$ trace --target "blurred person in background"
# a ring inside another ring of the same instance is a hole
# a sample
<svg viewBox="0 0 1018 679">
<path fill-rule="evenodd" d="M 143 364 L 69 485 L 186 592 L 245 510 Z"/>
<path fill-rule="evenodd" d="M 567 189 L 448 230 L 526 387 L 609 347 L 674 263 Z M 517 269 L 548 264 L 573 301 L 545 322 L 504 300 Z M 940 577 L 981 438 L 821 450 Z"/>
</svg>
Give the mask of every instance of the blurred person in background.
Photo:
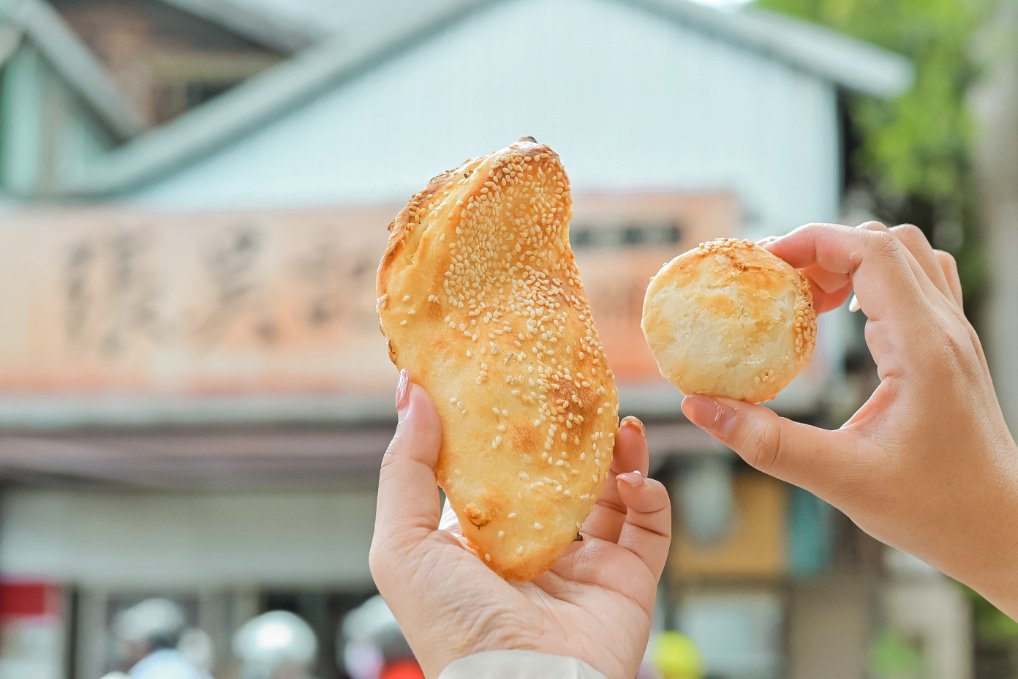
<svg viewBox="0 0 1018 679">
<path fill-rule="evenodd" d="M 118 613 L 114 619 L 112 627 L 113 635 L 121 645 L 130 666 L 128 674 L 129 679 L 210 679 L 207 672 L 199 668 L 177 648 L 187 628 L 184 613 L 178 605 L 166 599 L 152 597 Z"/>
<path fill-rule="evenodd" d="M 346 615 L 341 627 L 338 647 L 340 664 L 353 679 L 424 679 L 424 675 L 412 652 L 391 611 L 381 596 L 374 596 Z"/>
<path fill-rule="evenodd" d="M 270 611 L 248 621 L 235 633 L 232 643 L 234 653 L 240 664 L 240 679 L 312 679 L 311 669 L 317 658 L 318 644 L 314 631 L 305 621 L 296 615 L 285 611 Z"/>
<path fill-rule="evenodd" d="M 215 664 L 215 650 L 213 641 L 209 634 L 203 630 L 195 627 L 191 627 L 185 630 L 181 637 L 177 647 L 180 653 L 199 670 L 210 675 Z"/>
</svg>

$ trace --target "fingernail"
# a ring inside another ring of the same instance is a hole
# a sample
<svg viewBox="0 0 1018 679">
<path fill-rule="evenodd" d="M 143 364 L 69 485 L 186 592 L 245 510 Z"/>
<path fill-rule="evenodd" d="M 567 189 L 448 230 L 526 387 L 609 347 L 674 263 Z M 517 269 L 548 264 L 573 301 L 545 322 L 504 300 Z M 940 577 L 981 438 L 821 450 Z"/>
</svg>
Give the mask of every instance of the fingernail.
<svg viewBox="0 0 1018 679">
<path fill-rule="evenodd" d="M 857 312 L 861 310 L 861 306 L 856 295 L 853 294 L 848 307 L 850 312 Z"/>
<path fill-rule="evenodd" d="M 409 375 L 407 369 L 401 369 L 396 390 L 395 405 L 398 415 L 401 419 L 409 400 L 410 384 Z"/>
<path fill-rule="evenodd" d="M 638 487 L 644 484 L 645 478 L 639 470 L 633 470 L 635 471 L 618 474 L 616 478 L 633 487 Z"/>
<path fill-rule="evenodd" d="M 640 435 L 644 438 L 646 438 L 646 434 L 645 425 L 637 418 L 633 416 L 625 416 L 620 423 L 620 427 L 631 427 L 639 431 Z"/>
<path fill-rule="evenodd" d="M 759 247 L 765 247 L 769 244 L 773 242 L 778 240 L 780 238 L 777 236 L 768 236 L 755 242 Z"/>
<path fill-rule="evenodd" d="M 691 422 L 700 427 L 719 436 L 726 434 L 731 422 L 735 409 L 712 398 L 700 395 L 690 395 L 685 398 L 681 405 L 682 411 Z"/>
</svg>

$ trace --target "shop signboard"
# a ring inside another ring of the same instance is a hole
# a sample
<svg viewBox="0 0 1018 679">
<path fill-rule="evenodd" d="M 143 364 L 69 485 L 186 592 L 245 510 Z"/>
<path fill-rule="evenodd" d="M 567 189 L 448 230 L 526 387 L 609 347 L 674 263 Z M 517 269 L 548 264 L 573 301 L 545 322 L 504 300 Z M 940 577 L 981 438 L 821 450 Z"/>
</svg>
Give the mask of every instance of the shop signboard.
<svg viewBox="0 0 1018 679">
<path fill-rule="evenodd" d="M 119 394 L 142 400 L 146 397 L 265 394 L 389 394 L 394 376 L 375 315 L 375 270 L 386 240 L 386 226 L 398 209 L 395 205 L 264 212 L 195 213 L 147 212 L 124 208 L 72 208 L 7 215 L 0 233 L 0 267 L 7 283 L 0 290 L 0 306 L 9 325 L 0 338 L 0 393 L 8 396 Z M 679 193 L 643 192 L 578 195 L 571 234 L 589 298 L 613 368 L 622 385 L 667 389 L 642 338 L 639 322 L 645 284 L 664 261 L 705 239 L 737 233 L 738 202 L 727 192 Z"/>
</svg>

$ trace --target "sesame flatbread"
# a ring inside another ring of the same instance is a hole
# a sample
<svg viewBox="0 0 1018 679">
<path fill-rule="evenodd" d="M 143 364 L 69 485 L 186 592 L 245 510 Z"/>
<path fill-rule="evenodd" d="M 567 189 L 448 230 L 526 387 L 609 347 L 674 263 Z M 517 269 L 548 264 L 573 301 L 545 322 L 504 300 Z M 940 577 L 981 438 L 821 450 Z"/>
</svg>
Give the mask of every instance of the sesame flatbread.
<svg viewBox="0 0 1018 679">
<path fill-rule="evenodd" d="M 593 506 L 608 473 L 618 418 L 617 389 L 598 337 L 568 239 L 571 199 L 568 179 L 557 154 L 529 137 L 506 148 L 474 159 L 436 177 L 395 217 L 378 273 L 378 313 L 393 362 L 431 395 L 444 429 L 436 476 L 458 517 L 464 537 L 484 562 L 506 579 L 528 580 L 546 570 L 573 539 Z"/>
</svg>

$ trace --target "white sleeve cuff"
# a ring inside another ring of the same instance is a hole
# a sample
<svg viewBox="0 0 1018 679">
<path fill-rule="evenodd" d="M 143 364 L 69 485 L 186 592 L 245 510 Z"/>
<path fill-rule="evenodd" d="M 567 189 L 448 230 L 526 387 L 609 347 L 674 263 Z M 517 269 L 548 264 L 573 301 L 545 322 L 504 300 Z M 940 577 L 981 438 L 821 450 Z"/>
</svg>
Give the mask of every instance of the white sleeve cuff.
<svg viewBox="0 0 1018 679">
<path fill-rule="evenodd" d="M 456 660 L 443 670 L 437 679 L 606 679 L 606 677 L 592 667 L 576 658 L 526 651 L 507 650 L 482 652 Z"/>
</svg>

